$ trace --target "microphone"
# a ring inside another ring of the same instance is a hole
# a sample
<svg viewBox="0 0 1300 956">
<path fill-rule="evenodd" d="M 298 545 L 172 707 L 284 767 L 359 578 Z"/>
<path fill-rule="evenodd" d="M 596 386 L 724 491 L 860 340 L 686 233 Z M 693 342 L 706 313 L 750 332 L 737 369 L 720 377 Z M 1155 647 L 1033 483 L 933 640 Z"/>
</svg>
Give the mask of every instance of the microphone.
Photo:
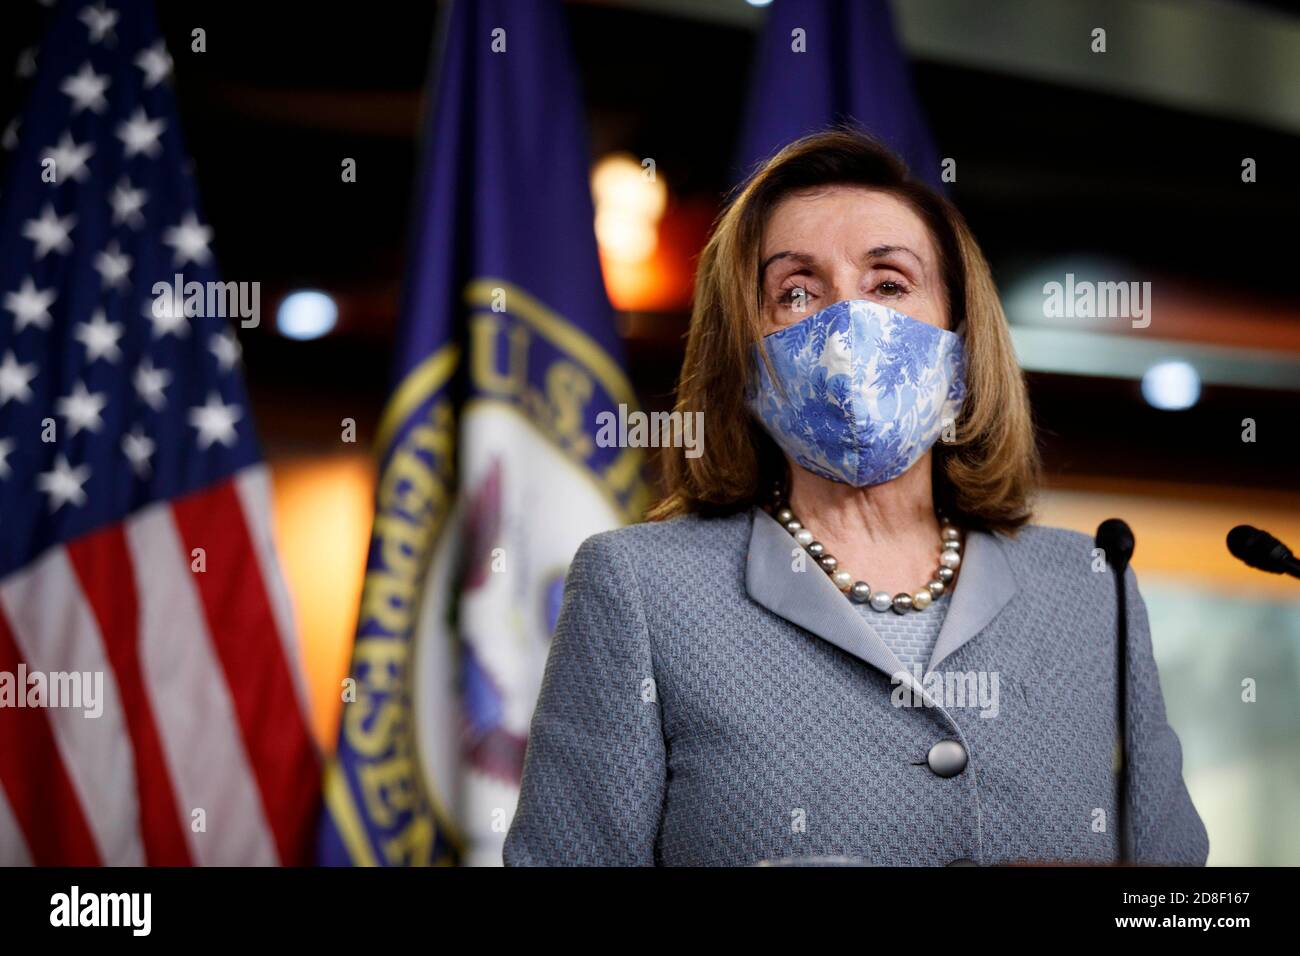
<svg viewBox="0 0 1300 956">
<path fill-rule="evenodd" d="M 1121 574 L 1126 570 L 1135 548 L 1135 539 L 1130 527 L 1120 518 L 1110 518 L 1100 524 L 1096 532 L 1095 545 L 1104 552 L 1107 563 Z"/>
<path fill-rule="evenodd" d="M 1128 776 L 1127 701 L 1128 639 L 1125 573 L 1135 548 L 1135 540 L 1132 530 L 1121 518 L 1110 518 L 1099 524 L 1094 540 L 1096 547 L 1103 552 L 1106 562 L 1114 572 L 1117 608 L 1116 635 L 1116 680 L 1118 741 L 1119 751 L 1117 817 L 1121 865 L 1131 861 L 1131 842 L 1127 826 Z"/>
<path fill-rule="evenodd" d="M 1253 568 L 1276 574 L 1287 574 L 1300 579 L 1300 561 L 1295 558 L 1289 548 L 1269 533 L 1248 525 L 1238 525 L 1229 532 L 1226 539 L 1228 549 L 1232 555 Z"/>
</svg>

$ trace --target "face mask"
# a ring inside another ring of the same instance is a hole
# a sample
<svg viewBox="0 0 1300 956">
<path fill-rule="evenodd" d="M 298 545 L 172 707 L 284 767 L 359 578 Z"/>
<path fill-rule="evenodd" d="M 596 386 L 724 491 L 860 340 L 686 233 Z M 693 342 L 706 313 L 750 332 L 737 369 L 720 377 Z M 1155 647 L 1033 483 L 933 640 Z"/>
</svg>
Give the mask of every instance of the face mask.
<svg viewBox="0 0 1300 956">
<path fill-rule="evenodd" d="M 859 487 L 881 484 L 901 475 L 934 445 L 946 421 L 956 420 L 965 392 L 963 345 L 961 337 L 868 300 L 844 300 L 764 338 L 777 380 L 769 374 L 758 343 L 753 348 L 757 385 L 747 397 L 749 408 L 781 448 L 798 465 L 822 477 Z"/>
</svg>

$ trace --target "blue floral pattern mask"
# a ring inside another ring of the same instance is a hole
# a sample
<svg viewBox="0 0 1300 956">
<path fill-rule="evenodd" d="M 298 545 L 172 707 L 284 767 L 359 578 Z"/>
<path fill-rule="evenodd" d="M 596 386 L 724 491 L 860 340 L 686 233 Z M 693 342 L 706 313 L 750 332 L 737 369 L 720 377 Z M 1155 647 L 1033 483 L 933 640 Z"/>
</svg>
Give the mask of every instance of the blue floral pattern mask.
<svg viewBox="0 0 1300 956">
<path fill-rule="evenodd" d="M 757 343 L 753 347 L 756 385 L 747 396 L 748 407 L 785 453 L 800 466 L 822 477 L 860 487 L 880 484 L 902 475 L 936 442 L 946 421 L 955 421 L 965 394 L 964 351 L 962 337 L 868 300 L 844 300 L 764 337 L 775 375 L 774 383 Z"/>
</svg>

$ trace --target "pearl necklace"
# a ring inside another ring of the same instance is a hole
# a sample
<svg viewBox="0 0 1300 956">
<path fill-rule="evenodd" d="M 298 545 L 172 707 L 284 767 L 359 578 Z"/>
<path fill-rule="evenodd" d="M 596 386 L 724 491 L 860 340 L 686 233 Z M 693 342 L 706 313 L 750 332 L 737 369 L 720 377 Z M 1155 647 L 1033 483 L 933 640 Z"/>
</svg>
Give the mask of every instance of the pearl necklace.
<svg viewBox="0 0 1300 956">
<path fill-rule="evenodd" d="M 873 592 L 868 583 L 860 580 L 855 582 L 849 572 L 839 568 L 837 558 L 825 552 L 825 546 L 815 539 L 811 531 L 804 527 L 791 510 L 778 498 L 772 514 L 831 578 L 832 582 L 854 602 L 860 604 L 869 603 L 874 611 L 883 612 L 891 609 L 900 616 L 910 610 L 922 611 L 941 595 L 951 583 L 960 564 L 962 543 L 960 531 L 940 515 L 942 548 L 939 559 L 939 565 L 933 577 L 925 586 L 913 593 L 901 592 L 893 596 L 882 590 Z"/>
</svg>

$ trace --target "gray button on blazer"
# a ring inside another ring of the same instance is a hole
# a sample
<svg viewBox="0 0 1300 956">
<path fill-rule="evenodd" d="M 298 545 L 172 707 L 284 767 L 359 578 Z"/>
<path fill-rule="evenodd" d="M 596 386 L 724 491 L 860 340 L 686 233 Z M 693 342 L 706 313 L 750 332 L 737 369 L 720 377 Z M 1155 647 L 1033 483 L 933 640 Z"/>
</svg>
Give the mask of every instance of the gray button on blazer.
<svg viewBox="0 0 1300 956">
<path fill-rule="evenodd" d="M 756 510 L 722 518 L 686 517 L 598 534 L 582 544 L 569 570 L 564 601 L 529 735 L 519 806 L 503 849 L 506 865 L 746 865 L 785 858 L 844 857 L 882 865 L 992 864 L 1017 861 L 1113 862 L 1118 858 L 1116 752 L 1114 575 L 1092 571 L 1092 540 L 1077 532 L 1030 526 L 1013 537 L 971 532 L 949 609 L 925 677 L 909 676 L 865 619 L 815 566 L 793 571 L 795 542 L 768 514 Z M 1201 865 L 1208 855 L 1207 835 L 1182 781 L 1180 744 L 1166 719 L 1144 605 L 1129 573 L 1128 822 L 1136 862 Z"/>
</svg>

